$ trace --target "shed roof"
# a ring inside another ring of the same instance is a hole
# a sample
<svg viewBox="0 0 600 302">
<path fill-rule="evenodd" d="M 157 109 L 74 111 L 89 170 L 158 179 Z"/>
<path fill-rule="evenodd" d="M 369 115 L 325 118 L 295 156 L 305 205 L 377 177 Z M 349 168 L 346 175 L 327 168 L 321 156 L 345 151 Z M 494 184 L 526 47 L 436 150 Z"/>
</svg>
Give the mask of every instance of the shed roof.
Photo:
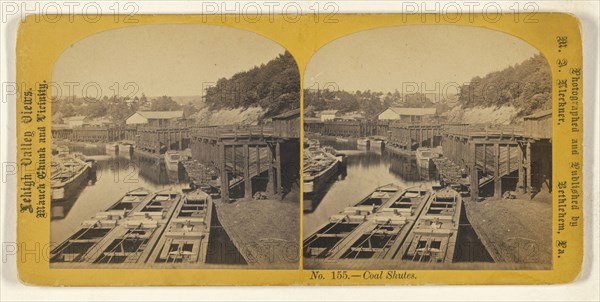
<svg viewBox="0 0 600 302">
<path fill-rule="evenodd" d="M 543 118 L 549 116 L 551 117 L 552 113 L 552 109 L 547 109 L 549 110 L 543 110 L 530 115 L 524 117 L 524 119 L 536 119 Z"/>
<path fill-rule="evenodd" d="M 183 117 L 183 111 L 137 111 L 139 112 L 135 112 L 148 119 L 166 119 L 179 118 Z"/>
<path fill-rule="evenodd" d="M 304 119 L 304 123 L 322 123 L 321 119 L 320 118 L 316 118 L 306 117 Z"/>
<path fill-rule="evenodd" d="M 300 116 L 300 108 L 297 108 L 299 109 L 290 110 L 273 117 L 273 119 L 287 119 L 296 118 Z"/>
<path fill-rule="evenodd" d="M 422 116 L 425 115 L 434 115 L 436 112 L 436 108 L 421 108 L 399 107 L 390 107 L 389 109 L 400 115 Z"/>
<path fill-rule="evenodd" d="M 62 119 L 65 121 L 82 121 L 86 119 L 86 117 L 87 116 L 81 115 L 77 116 L 65 117 Z"/>
</svg>

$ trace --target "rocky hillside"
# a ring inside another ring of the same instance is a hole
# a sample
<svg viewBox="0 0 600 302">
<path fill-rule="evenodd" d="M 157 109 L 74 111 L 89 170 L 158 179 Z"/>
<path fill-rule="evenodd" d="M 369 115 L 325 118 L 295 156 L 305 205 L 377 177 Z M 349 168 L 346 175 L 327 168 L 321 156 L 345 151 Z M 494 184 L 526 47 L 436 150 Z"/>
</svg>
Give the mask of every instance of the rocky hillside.
<svg viewBox="0 0 600 302">
<path fill-rule="evenodd" d="M 552 82 L 550 68 L 546 60 L 540 53 L 519 64 L 488 74 L 483 77 L 476 76 L 467 84 L 462 86 L 459 99 L 462 110 L 469 111 L 474 115 L 481 114 L 501 115 L 499 117 L 491 116 L 491 119 L 504 119 L 503 115 L 513 115 L 512 119 L 523 117 L 537 111 L 551 108 L 551 96 Z M 480 112 L 477 108 L 491 108 Z M 495 110 L 500 108 L 506 109 Z"/>
</svg>

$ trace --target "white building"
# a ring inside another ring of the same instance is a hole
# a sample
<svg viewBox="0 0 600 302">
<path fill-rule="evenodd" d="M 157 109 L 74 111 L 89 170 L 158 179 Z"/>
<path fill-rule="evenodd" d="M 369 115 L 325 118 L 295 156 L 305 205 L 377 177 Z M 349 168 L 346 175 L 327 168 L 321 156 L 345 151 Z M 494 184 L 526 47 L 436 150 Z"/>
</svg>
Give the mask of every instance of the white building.
<svg viewBox="0 0 600 302">
<path fill-rule="evenodd" d="M 83 125 L 86 118 L 86 116 L 73 116 L 71 117 L 67 117 L 63 118 L 63 123 L 70 127 L 79 127 Z"/>
<path fill-rule="evenodd" d="M 416 108 L 394 107 L 390 107 L 378 115 L 378 120 L 398 120 L 404 122 L 417 122 L 422 121 L 426 117 L 434 116 L 436 113 L 436 108 Z"/>
<path fill-rule="evenodd" d="M 320 112 L 320 118 L 322 122 L 329 120 L 333 120 L 336 118 L 338 110 L 325 110 Z"/>
<path fill-rule="evenodd" d="M 169 125 L 172 121 L 178 120 L 183 118 L 183 111 L 138 111 L 127 118 L 126 123 L 128 125 L 149 125 L 159 127 L 165 126 Z"/>
</svg>

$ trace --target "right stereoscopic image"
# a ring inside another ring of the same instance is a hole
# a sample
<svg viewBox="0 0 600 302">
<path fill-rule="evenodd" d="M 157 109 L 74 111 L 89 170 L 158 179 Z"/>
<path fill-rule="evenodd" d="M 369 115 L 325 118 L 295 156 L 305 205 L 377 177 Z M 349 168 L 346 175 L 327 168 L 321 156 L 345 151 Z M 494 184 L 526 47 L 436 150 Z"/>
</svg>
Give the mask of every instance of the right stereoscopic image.
<svg viewBox="0 0 600 302">
<path fill-rule="evenodd" d="M 319 49 L 308 63 L 304 78 L 303 219 L 303 264 L 308 269 L 552 269 L 552 81 L 549 63 L 535 47 L 512 35 L 479 27 L 443 25 L 417 25 L 380 28 L 352 34 L 333 41 Z"/>
</svg>

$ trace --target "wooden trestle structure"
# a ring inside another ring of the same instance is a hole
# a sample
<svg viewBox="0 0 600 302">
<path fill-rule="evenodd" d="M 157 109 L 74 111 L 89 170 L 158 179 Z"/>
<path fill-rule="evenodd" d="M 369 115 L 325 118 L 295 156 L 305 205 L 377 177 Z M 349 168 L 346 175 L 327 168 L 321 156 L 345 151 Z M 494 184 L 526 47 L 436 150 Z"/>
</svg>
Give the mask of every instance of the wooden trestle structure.
<svg viewBox="0 0 600 302">
<path fill-rule="evenodd" d="M 440 124 L 424 123 L 409 123 L 396 121 L 388 122 L 388 129 L 386 134 L 381 133 L 379 134 L 386 137 L 389 143 L 396 145 L 406 151 L 414 151 L 420 147 L 435 147 L 440 145 L 441 141 L 441 131 L 442 127 Z"/>
<path fill-rule="evenodd" d="M 493 197 L 500 198 L 505 191 L 534 194 L 542 188 L 544 182 L 548 182 L 547 189 L 551 188 L 551 144 L 549 138 L 533 137 L 527 134 L 527 129 L 520 127 L 499 127 L 493 128 L 481 126 L 458 125 L 446 125 L 442 134 L 442 146 L 445 156 L 460 166 L 468 168 L 470 177 L 471 199 L 476 200 L 480 195 L 480 190 L 489 184 L 493 184 Z M 538 152 L 533 152 L 534 147 Z M 546 160 L 547 156 L 550 160 Z"/>
<path fill-rule="evenodd" d="M 221 195 L 223 200 L 229 200 L 229 189 L 244 182 L 244 196 L 249 199 L 252 195 L 252 179 L 267 171 L 268 177 L 267 194 L 274 194 L 281 193 L 282 176 L 281 145 L 285 143 L 285 138 L 273 137 L 273 128 L 256 126 L 243 128 L 229 127 L 211 127 L 195 128 L 190 131 L 192 158 L 202 162 L 213 162 L 218 164 L 221 175 Z"/>
<path fill-rule="evenodd" d="M 518 193 L 528 193 L 532 196 L 543 189 L 551 190 L 551 175 L 552 149 L 551 142 L 552 132 L 551 111 L 544 111 L 533 115 L 525 117 L 523 125 L 515 126 L 500 126 L 457 124 L 445 124 L 436 122 L 410 123 L 395 121 L 378 121 L 375 126 L 376 134 L 386 139 L 386 149 L 392 152 L 410 153 L 421 147 L 433 147 L 442 146 L 443 154 L 460 169 L 464 169 L 470 175 L 469 179 L 472 199 L 476 199 L 481 195 L 499 197 L 506 191 L 514 191 Z M 305 130 L 326 135 L 347 136 L 363 136 L 361 125 L 365 123 L 364 121 L 343 121 L 335 120 L 322 123 L 312 122 L 304 125 Z"/>
<path fill-rule="evenodd" d="M 295 109 L 274 117 L 271 124 L 258 126 L 239 126 L 235 125 L 217 126 L 192 126 L 175 124 L 164 127 L 141 126 L 53 128 L 52 133 L 54 139 L 68 139 L 72 141 L 107 143 L 123 140 L 135 141 L 135 151 L 147 157 L 158 159 L 168 150 L 182 150 L 190 147 L 193 159 L 201 162 L 212 162 L 219 168 L 221 176 L 221 193 L 224 201 L 229 199 L 229 189 L 244 183 L 244 198 L 252 198 L 252 179 L 266 172 L 268 176 L 267 193 L 283 195 L 282 186 L 287 175 L 299 175 L 300 147 L 299 143 L 300 131 L 300 109 Z"/>
<path fill-rule="evenodd" d="M 372 120 L 329 120 L 331 121 L 317 122 L 305 122 L 304 127 L 305 131 L 310 132 L 333 136 L 356 137 L 365 137 L 377 135 L 377 122 Z"/>
</svg>

